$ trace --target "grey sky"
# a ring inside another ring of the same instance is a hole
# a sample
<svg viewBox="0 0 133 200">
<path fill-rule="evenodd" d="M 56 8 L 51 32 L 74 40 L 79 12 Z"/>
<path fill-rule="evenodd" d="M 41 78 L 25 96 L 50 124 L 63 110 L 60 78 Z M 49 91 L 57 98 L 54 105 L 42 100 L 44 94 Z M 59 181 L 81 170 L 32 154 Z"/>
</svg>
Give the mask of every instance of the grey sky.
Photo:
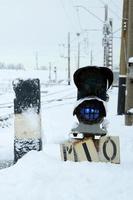
<svg viewBox="0 0 133 200">
<path fill-rule="evenodd" d="M 62 66 L 67 66 L 67 61 L 65 58 L 61 58 L 60 54 L 66 55 L 67 51 L 62 49 L 62 44 L 67 45 L 67 34 L 70 30 L 71 34 L 72 48 L 71 56 L 72 54 L 72 66 L 76 65 L 76 61 L 77 49 L 76 51 L 77 42 L 76 33 L 81 31 L 81 29 L 102 29 L 102 23 L 81 8 L 77 9 L 73 6 L 79 5 L 83 5 L 97 15 L 99 18 L 104 19 L 104 10 L 102 2 L 108 2 L 110 7 L 113 11 L 109 10 L 109 17 L 112 17 L 114 21 L 114 30 L 120 28 L 121 22 L 119 16 L 121 16 L 121 9 L 120 4 L 123 0 L 105 0 L 101 1 L 97 0 L 0 0 L 0 62 L 11 63 L 23 63 L 27 67 L 33 68 L 35 65 L 35 56 L 36 50 L 38 53 L 39 66 L 48 66 L 49 62 L 52 62 L 53 65 Z M 89 64 L 90 56 L 90 51 L 93 50 L 94 64 L 98 64 L 102 65 L 103 54 L 102 49 L 101 42 L 102 36 L 102 32 L 83 32 L 80 38 L 82 42 L 81 55 L 81 65 Z M 115 52 L 119 45 L 120 39 L 114 39 L 114 43 L 116 47 Z M 118 49 L 114 56 L 115 64 L 118 64 Z M 88 44 L 88 50 L 85 44 L 86 37 Z M 120 31 L 115 35 L 120 37 Z"/>
</svg>

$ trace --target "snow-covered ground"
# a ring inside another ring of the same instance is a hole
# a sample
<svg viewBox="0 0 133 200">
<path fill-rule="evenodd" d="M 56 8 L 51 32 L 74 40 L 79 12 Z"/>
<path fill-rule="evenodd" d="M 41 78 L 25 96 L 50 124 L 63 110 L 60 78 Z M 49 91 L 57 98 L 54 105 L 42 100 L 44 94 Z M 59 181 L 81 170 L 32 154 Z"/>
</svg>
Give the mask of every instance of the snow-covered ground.
<svg viewBox="0 0 133 200">
<path fill-rule="evenodd" d="M 124 124 L 124 116 L 117 116 L 117 87 L 109 91 L 110 100 L 108 104 L 108 118 L 109 122 L 108 133 L 111 135 L 118 135 L 120 138 L 120 145 L 121 163 L 118 165 L 107 163 L 82 162 L 76 163 L 68 161 L 66 162 L 61 161 L 59 144 L 68 138 L 68 134 L 73 124 L 73 116 L 72 114 L 76 99 L 76 87 L 73 85 L 69 86 L 60 84 L 53 86 L 48 86 L 44 84 L 48 76 L 41 73 L 37 76 L 41 79 L 42 88 L 41 89 L 41 109 L 43 138 L 43 151 L 39 152 L 33 151 L 26 155 L 13 166 L 0 170 L 0 199 L 5 200 L 53 200 L 57 199 L 62 200 L 122 200 L 131 200 L 133 195 L 133 126 L 126 127 Z M 15 76 L 11 75 L 10 77 L 9 86 L 7 83 L 7 90 L 5 84 L 3 87 L 3 91 L 1 88 L 0 109 L 0 118 L 7 117 L 8 120 L 0 121 L 0 161 L 13 160 L 13 140 L 14 136 L 13 115 L 13 103 L 14 94 L 10 87 L 11 80 L 18 76 L 17 72 Z M 8 78 L 3 75 L 1 79 L 8 80 Z"/>
</svg>

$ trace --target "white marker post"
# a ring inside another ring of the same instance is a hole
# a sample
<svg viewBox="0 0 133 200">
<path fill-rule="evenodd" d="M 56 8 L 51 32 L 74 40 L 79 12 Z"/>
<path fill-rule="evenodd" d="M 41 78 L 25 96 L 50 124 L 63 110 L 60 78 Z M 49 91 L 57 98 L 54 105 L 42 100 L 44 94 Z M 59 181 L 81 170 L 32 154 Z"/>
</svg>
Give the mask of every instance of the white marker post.
<svg viewBox="0 0 133 200">
<path fill-rule="evenodd" d="M 21 158 L 23 155 L 32 150 L 36 150 L 38 151 L 42 149 L 41 128 L 40 104 L 40 83 L 39 79 L 35 79 L 21 80 L 19 79 L 13 82 L 13 88 L 15 92 L 16 97 L 14 100 L 14 112 L 15 116 L 14 123 L 15 132 L 14 147 L 14 162 L 18 162 L 16 161 Z"/>
</svg>

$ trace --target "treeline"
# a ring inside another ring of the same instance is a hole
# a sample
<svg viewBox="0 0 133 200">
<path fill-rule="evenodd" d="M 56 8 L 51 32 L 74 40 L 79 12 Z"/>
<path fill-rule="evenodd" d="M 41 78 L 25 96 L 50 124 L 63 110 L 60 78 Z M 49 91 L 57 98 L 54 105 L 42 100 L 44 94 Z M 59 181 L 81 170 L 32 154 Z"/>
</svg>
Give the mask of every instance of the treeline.
<svg viewBox="0 0 133 200">
<path fill-rule="evenodd" d="M 6 69 L 19 70 L 25 70 L 24 65 L 20 63 L 16 64 L 9 64 L 1 63 L 0 61 L 0 69 Z"/>
</svg>

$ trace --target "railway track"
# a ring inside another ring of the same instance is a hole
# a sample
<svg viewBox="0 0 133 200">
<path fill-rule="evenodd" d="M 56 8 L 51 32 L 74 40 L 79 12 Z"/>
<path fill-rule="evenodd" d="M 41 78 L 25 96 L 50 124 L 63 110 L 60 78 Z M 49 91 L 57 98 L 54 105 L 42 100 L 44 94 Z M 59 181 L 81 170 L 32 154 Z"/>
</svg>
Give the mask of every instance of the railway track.
<svg viewBox="0 0 133 200">
<path fill-rule="evenodd" d="M 76 97 L 74 95 L 75 92 L 73 88 L 69 88 L 67 89 L 63 89 L 53 92 L 45 93 L 41 93 L 41 105 L 42 109 L 49 109 L 54 107 L 58 107 L 70 104 L 72 104 L 74 99 L 76 99 Z M 12 124 L 8 121 L 14 116 L 13 109 L 13 102 L 9 101 L 11 102 L 1 103 L 0 102 L 0 127 L 3 128 L 8 127 Z M 7 111 L 7 114 L 1 114 L 2 113 L 6 113 Z"/>
</svg>

